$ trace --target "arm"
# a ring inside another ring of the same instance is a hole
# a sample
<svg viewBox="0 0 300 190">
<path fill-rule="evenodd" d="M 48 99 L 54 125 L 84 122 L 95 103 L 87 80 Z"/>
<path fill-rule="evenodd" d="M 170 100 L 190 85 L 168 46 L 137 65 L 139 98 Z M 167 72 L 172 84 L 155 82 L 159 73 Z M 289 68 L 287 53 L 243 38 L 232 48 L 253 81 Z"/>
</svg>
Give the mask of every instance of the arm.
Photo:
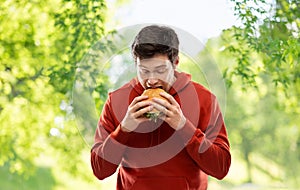
<svg viewBox="0 0 300 190">
<path fill-rule="evenodd" d="M 218 104 L 215 97 L 209 107 L 205 110 L 201 110 L 200 127 L 195 127 L 188 119 L 183 128 L 178 131 L 185 140 L 186 144 L 186 149 L 191 158 L 196 162 L 200 169 L 209 175 L 221 179 L 225 177 L 228 173 L 231 162 L 230 146 L 228 140 L 225 126 L 221 112 Z M 186 138 L 192 136 L 192 138 L 188 139 Z"/>
<path fill-rule="evenodd" d="M 130 132 L 135 130 L 139 124 L 148 119 L 141 116 L 149 110 L 153 109 L 149 102 L 143 100 L 147 99 L 147 96 L 136 96 L 128 107 L 124 104 L 120 104 L 116 109 L 119 115 L 123 110 L 128 109 L 120 125 L 118 120 L 115 116 L 111 105 L 111 96 L 107 101 L 102 112 L 95 135 L 95 143 L 92 149 L 91 154 L 91 163 L 94 174 L 97 178 L 102 179 L 106 178 L 114 173 L 121 162 L 125 151 L 126 151 L 126 144 L 130 136 Z"/>
<path fill-rule="evenodd" d="M 99 179 L 104 179 L 109 176 L 113 174 L 116 170 L 122 159 L 126 146 L 124 146 L 128 138 L 129 134 L 120 130 L 120 125 L 117 124 L 112 113 L 113 113 L 111 108 L 110 99 L 108 99 L 104 106 L 101 116 L 99 120 L 95 135 L 95 141 L 94 145 L 91 150 L 91 164 L 93 171 L 94 175 Z"/>
<path fill-rule="evenodd" d="M 231 162 L 231 157 L 229 149 L 229 143 L 223 119 L 217 100 L 214 95 L 209 95 L 209 98 L 204 98 L 200 104 L 200 113 L 198 126 L 194 126 L 194 124 L 185 117 L 179 105 L 173 97 L 165 92 L 160 94 L 170 101 L 169 102 L 154 98 L 153 101 L 158 104 L 152 104 L 165 115 L 161 118 L 168 123 L 183 139 L 186 144 L 186 149 L 191 158 L 196 162 L 201 170 L 210 175 L 219 179 L 224 178 L 228 172 Z M 189 111 L 193 111 L 191 106 Z"/>
</svg>

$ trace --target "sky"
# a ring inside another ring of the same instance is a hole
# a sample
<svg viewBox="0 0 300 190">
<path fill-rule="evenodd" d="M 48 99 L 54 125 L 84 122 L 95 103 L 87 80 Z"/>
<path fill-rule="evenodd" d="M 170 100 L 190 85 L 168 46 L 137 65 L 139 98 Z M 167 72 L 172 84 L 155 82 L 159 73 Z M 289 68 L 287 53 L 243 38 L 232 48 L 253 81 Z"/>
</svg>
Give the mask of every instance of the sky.
<svg viewBox="0 0 300 190">
<path fill-rule="evenodd" d="M 126 3 L 114 12 L 114 19 L 118 21 L 117 28 L 138 24 L 153 23 L 164 24 L 174 26 L 186 31 L 193 35 L 200 40 L 204 41 L 209 38 L 218 36 L 222 30 L 237 24 L 237 20 L 233 13 L 232 4 L 227 0 L 130 0 L 129 3 Z M 115 0 L 108 0 L 109 4 Z"/>
</svg>

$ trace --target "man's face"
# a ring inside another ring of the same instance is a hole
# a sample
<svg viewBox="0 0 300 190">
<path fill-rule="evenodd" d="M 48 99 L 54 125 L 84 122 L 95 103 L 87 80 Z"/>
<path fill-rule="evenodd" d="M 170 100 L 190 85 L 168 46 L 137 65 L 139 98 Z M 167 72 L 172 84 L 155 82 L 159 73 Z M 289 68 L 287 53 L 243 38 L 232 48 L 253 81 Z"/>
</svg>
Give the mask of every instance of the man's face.
<svg viewBox="0 0 300 190">
<path fill-rule="evenodd" d="M 137 75 L 138 79 L 141 84 L 145 89 L 152 88 L 161 88 L 165 90 L 166 91 L 168 91 L 175 81 L 176 79 L 174 73 L 175 68 L 174 64 L 171 63 L 167 55 L 163 55 L 159 54 L 160 55 L 156 55 L 152 58 L 146 59 L 141 59 L 137 58 Z"/>
</svg>

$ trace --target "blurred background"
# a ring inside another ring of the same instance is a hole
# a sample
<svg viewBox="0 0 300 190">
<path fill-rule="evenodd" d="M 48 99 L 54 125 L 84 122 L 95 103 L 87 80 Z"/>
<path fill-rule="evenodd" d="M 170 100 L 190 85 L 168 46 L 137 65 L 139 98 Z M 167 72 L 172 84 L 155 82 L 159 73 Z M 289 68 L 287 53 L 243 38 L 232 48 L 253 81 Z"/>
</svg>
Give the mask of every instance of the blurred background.
<svg viewBox="0 0 300 190">
<path fill-rule="evenodd" d="M 21 190 L 115 189 L 116 175 L 99 182 L 93 175 L 90 165 L 90 152 L 97 121 L 108 92 L 115 89 L 134 76 L 134 66 L 128 47 L 115 55 L 117 47 L 112 40 L 123 27 L 137 24 L 152 23 L 171 25 L 187 31 L 202 43 L 203 47 L 194 60 L 182 51 L 179 70 L 191 73 L 194 80 L 200 82 L 215 93 L 220 100 L 226 104 L 223 109 L 232 151 L 232 165 L 228 175 L 221 181 L 209 177 L 209 189 L 300 189 L 300 64 L 300 44 L 299 35 L 300 21 L 299 0 L 232 0 L 188 1 L 128 0 L 43 0 L 2 0 L 0 8 L 0 177 L 0 190 Z M 210 81 L 216 74 L 220 75 L 226 87 L 226 92 L 218 92 Z M 212 64 L 217 66 L 217 70 L 210 67 L 198 67 L 202 65 Z M 102 63 L 103 57 L 108 58 Z"/>
</svg>

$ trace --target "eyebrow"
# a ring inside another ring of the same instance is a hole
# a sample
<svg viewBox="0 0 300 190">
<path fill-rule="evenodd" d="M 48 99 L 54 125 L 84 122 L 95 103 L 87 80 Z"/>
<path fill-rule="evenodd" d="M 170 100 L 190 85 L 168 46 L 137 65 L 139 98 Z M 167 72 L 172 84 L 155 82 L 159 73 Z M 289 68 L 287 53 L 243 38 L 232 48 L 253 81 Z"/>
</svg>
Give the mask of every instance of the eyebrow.
<svg viewBox="0 0 300 190">
<path fill-rule="evenodd" d="M 165 65 L 159 65 L 161 66 L 156 66 L 155 69 L 160 69 L 168 67 Z M 140 65 L 139 65 L 139 67 L 141 67 L 143 69 L 150 69 L 144 66 Z"/>
<path fill-rule="evenodd" d="M 168 66 L 164 65 L 161 65 L 154 68 L 158 69 L 165 68 Z"/>
</svg>

